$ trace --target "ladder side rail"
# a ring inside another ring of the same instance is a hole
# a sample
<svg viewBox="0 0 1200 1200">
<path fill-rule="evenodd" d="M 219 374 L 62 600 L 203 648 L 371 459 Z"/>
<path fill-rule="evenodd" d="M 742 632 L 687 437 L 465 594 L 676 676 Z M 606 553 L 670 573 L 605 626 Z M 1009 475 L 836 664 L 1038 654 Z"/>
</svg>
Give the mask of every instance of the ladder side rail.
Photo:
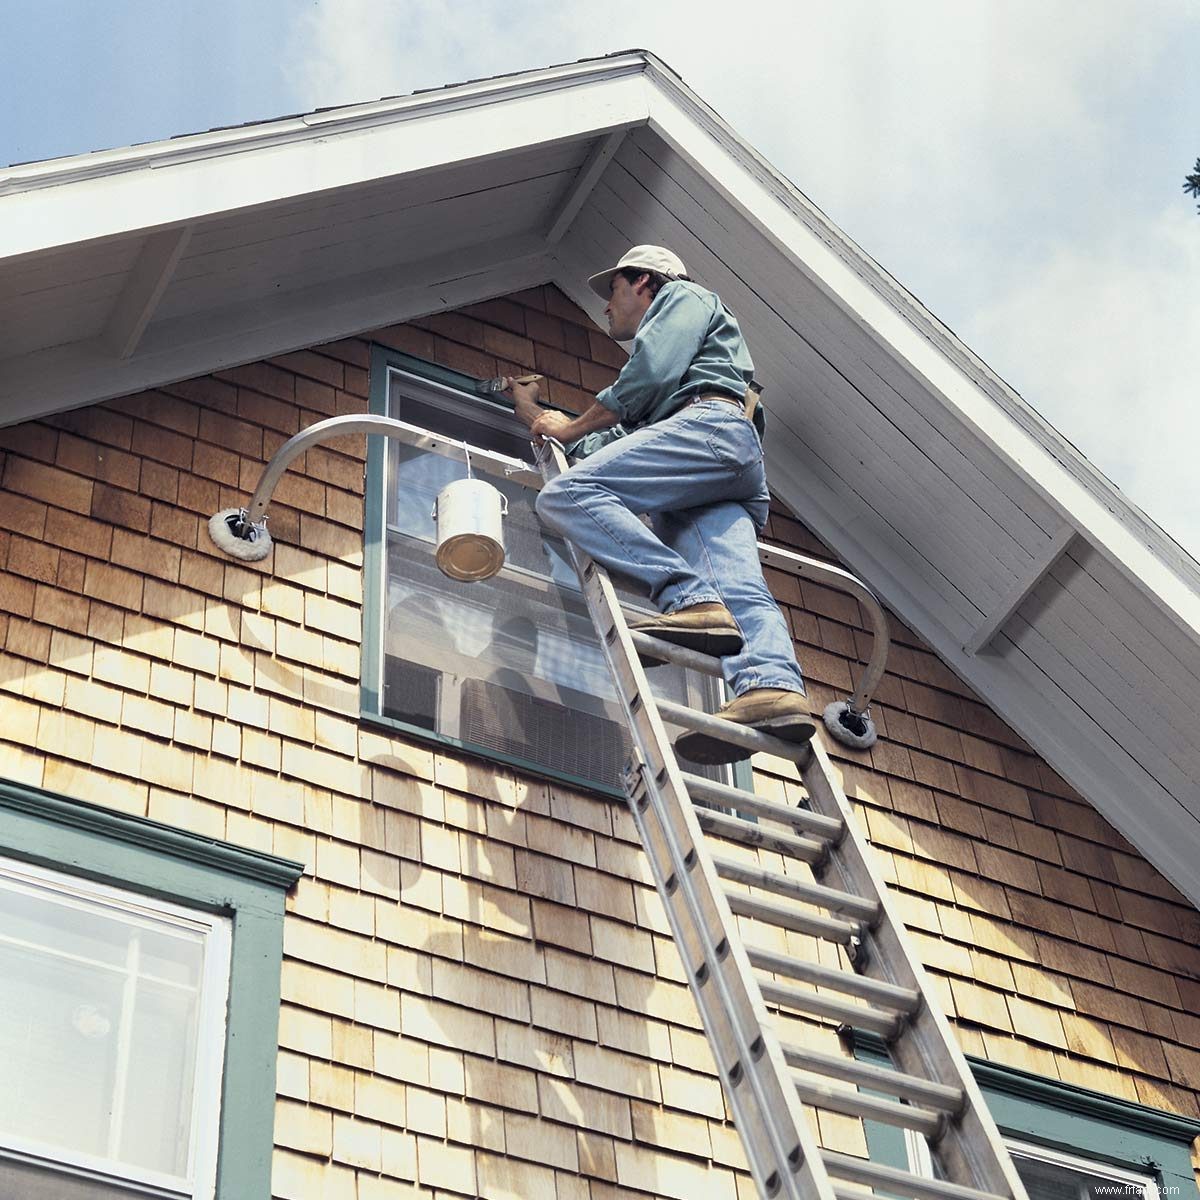
<svg viewBox="0 0 1200 1200">
<path fill-rule="evenodd" d="M 645 789 L 645 805 L 631 797 L 630 807 L 680 950 L 693 960 L 684 965 L 756 1183 L 763 1196 L 803 1200 L 833 1200 L 833 1187 L 761 997 L 738 929 L 710 859 L 666 731 L 623 618 L 616 592 L 606 573 L 568 541 L 585 599 L 641 758 L 639 787 Z M 566 467 L 560 446 L 548 441 L 540 462 L 547 482 Z M 737 1049 L 733 1062 L 722 1049 L 731 1037 Z M 705 926 L 706 913 L 714 927 Z"/>
<path fill-rule="evenodd" d="M 912 947 L 893 899 L 880 884 L 869 858 L 871 851 L 854 818 L 849 802 L 835 777 L 826 751 L 815 738 L 812 757 L 801 773 L 812 807 L 827 816 L 842 818 L 847 831 L 829 865 L 839 871 L 844 890 L 878 900 L 881 915 L 869 931 L 867 972 L 882 973 L 888 983 L 917 990 L 926 1000 L 888 1047 L 898 1070 L 962 1089 L 965 1102 L 957 1118 L 947 1123 L 945 1134 L 935 1148 L 950 1176 L 983 1191 L 1022 1200 L 1028 1200 L 997 1127 L 948 1022 L 934 1001 L 930 982 Z"/>
<path fill-rule="evenodd" d="M 790 1137 L 785 1121 L 795 1097 L 794 1088 L 754 1068 L 748 1073 L 741 1064 L 752 1063 L 762 1014 L 755 1014 L 753 993 L 739 985 L 738 977 L 730 978 L 730 958 L 721 963 L 720 942 L 716 948 L 698 913 L 702 905 L 696 881 L 687 877 L 686 852 L 668 833 L 661 813 L 656 810 L 643 777 L 631 791 L 631 808 L 697 1006 L 730 1109 L 760 1195 L 785 1197 L 789 1200 L 808 1200 L 823 1193 L 806 1187 L 807 1179 L 824 1171 L 819 1154 L 799 1148 L 801 1174 L 793 1174 L 786 1147 Z M 727 932 L 721 940 L 731 953 L 738 942 Z"/>
</svg>

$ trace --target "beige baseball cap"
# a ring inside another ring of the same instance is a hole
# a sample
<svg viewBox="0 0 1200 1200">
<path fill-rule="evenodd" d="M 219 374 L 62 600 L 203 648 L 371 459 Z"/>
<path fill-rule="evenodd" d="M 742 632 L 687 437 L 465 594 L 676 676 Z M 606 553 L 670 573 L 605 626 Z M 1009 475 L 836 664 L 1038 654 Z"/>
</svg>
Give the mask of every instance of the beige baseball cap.
<svg viewBox="0 0 1200 1200">
<path fill-rule="evenodd" d="M 604 300 L 609 299 L 612 278 L 619 272 L 627 268 L 632 268 L 659 273 L 670 279 L 688 278 L 686 267 L 680 258 L 668 249 L 653 245 L 642 245 L 631 248 L 620 260 L 616 266 L 589 277 L 588 282 L 592 290 Z"/>
</svg>

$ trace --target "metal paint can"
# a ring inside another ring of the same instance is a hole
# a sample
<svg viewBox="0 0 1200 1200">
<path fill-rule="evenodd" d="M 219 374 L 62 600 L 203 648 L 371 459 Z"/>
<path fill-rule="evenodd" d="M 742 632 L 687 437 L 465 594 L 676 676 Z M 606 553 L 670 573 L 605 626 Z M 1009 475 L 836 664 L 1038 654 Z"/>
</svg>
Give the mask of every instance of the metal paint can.
<svg viewBox="0 0 1200 1200">
<path fill-rule="evenodd" d="M 453 481 L 444 487 L 437 497 L 432 514 L 437 524 L 436 562 L 440 570 L 450 578 L 461 581 L 476 581 L 490 578 L 499 572 L 505 560 L 502 519 L 507 513 L 507 498 L 491 484 L 475 477 Z"/>
</svg>

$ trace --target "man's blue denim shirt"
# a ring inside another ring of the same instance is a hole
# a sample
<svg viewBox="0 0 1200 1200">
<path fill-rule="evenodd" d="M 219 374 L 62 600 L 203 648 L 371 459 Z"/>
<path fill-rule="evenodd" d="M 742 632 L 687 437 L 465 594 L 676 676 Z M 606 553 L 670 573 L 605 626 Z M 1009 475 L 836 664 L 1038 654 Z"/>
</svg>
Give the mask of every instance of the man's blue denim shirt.
<svg viewBox="0 0 1200 1200">
<path fill-rule="evenodd" d="M 697 394 L 718 391 L 737 397 L 743 396 L 753 376 L 753 364 L 736 320 L 713 293 L 689 281 L 670 281 L 662 286 L 638 326 L 630 356 L 613 385 L 597 393 L 597 401 L 620 417 L 619 426 L 589 434 L 568 449 L 577 457 L 584 457 L 609 441 L 639 427 L 664 419 Z"/>
</svg>

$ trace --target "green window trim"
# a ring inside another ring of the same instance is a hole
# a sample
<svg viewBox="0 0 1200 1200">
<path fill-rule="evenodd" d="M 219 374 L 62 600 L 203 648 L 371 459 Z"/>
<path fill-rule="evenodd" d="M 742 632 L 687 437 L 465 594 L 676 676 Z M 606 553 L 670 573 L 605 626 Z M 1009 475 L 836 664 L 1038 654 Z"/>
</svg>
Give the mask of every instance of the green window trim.
<svg viewBox="0 0 1200 1200">
<path fill-rule="evenodd" d="M 382 671 L 382 618 L 387 565 L 383 489 L 378 485 L 385 472 L 386 439 L 379 436 L 368 437 L 365 516 L 364 595 L 360 720 L 397 732 L 427 744 L 444 747 L 475 758 L 504 765 L 539 778 L 544 778 L 603 797 L 624 802 L 622 790 L 555 770 L 529 760 L 484 747 L 383 715 L 379 683 Z M 369 370 L 369 410 L 371 414 L 388 415 L 388 368 L 399 369 L 461 391 L 467 399 L 475 396 L 479 379 L 373 342 Z M 734 765 L 733 786 L 754 793 L 753 772 L 748 760 Z M 503 396 L 491 397 L 495 403 L 505 403 Z"/>
<path fill-rule="evenodd" d="M 232 937 L 216 1196 L 220 1200 L 269 1195 L 274 1134 L 275 1089 L 285 893 L 305 869 L 301 864 L 32 787 L 0 781 L 0 855 L 230 917 Z"/>
<path fill-rule="evenodd" d="M 1163 1195 L 1189 1195 L 1196 1187 L 1191 1161 L 1191 1145 L 1200 1135 L 1200 1121 L 974 1057 L 968 1055 L 968 1063 L 997 1125 L 1006 1137 L 1136 1171 L 1156 1175 Z M 871 1160 L 903 1168 L 908 1164 L 903 1131 L 874 1122 L 864 1122 Z M 874 1035 L 851 1030 L 850 1037 L 855 1058 L 883 1066 L 891 1065 L 883 1041 Z"/>
</svg>

